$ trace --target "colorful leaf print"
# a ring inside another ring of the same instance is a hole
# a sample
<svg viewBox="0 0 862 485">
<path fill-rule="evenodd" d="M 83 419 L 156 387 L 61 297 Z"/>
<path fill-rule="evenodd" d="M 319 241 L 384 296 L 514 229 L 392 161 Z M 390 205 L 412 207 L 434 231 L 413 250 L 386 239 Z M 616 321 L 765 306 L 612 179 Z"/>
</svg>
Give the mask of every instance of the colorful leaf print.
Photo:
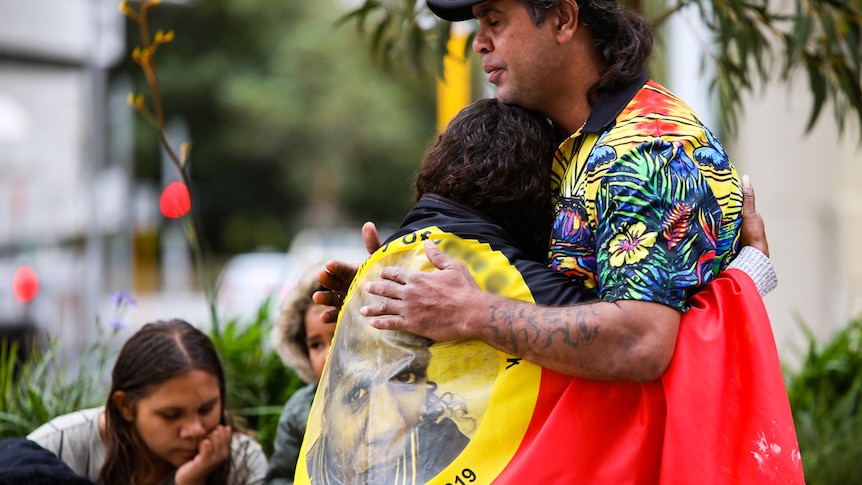
<svg viewBox="0 0 862 485">
<path fill-rule="evenodd" d="M 663 237 L 667 240 L 669 249 L 675 247 L 685 236 L 689 229 L 692 208 L 690 205 L 676 201 L 670 211 L 665 214 L 662 222 L 663 232 Z"/>
</svg>

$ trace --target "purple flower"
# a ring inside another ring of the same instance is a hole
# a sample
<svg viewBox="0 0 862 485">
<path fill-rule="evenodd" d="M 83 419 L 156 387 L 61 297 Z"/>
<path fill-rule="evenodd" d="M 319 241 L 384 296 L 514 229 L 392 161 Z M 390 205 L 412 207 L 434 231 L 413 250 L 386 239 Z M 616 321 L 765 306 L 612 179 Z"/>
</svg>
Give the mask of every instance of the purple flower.
<svg viewBox="0 0 862 485">
<path fill-rule="evenodd" d="M 121 290 L 116 292 L 112 292 L 110 296 L 111 303 L 114 308 L 121 308 L 125 306 L 132 307 L 132 308 L 136 307 L 136 302 L 134 298 L 127 292 Z"/>
<path fill-rule="evenodd" d="M 109 324 L 111 328 L 115 331 L 120 331 L 126 328 L 126 325 L 122 320 L 118 319 L 112 319 Z"/>
<path fill-rule="evenodd" d="M 136 301 L 128 292 L 120 290 L 110 294 L 110 301 L 113 308 L 113 314 L 109 324 L 113 331 L 115 333 L 124 329 L 128 326 L 126 324 L 123 320 L 123 317 L 128 309 L 136 307 Z"/>
</svg>

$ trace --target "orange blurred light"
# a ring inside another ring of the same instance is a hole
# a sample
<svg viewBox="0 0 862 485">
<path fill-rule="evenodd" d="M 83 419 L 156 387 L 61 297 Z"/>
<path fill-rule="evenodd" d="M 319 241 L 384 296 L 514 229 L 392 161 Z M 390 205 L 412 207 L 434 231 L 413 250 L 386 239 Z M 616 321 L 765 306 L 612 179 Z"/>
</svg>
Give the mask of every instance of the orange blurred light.
<svg viewBox="0 0 862 485">
<path fill-rule="evenodd" d="M 188 188 L 181 182 L 175 181 L 166 186 L 161 195 L 160 200 L 160 209 L 162 214 L 168 218 L 178 218 L 187 214 L 191 207 L 191 202 Z"/>
<path fill-rule="evenodd" d="M 33 270 L 26 266 L 21 266 L 14 275 L 12 283 L 14 297 L 21 303 L 26 303 L 34 299 L 38 292 L 39 286 L 38 278 Z"/>
</svg>

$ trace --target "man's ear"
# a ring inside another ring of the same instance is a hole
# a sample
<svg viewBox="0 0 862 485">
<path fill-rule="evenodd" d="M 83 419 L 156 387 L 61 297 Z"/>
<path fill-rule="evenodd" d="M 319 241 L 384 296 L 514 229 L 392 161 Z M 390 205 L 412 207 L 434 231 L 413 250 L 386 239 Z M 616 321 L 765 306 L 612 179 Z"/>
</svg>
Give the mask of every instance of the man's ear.
<svg viewBox="0 0 862 485">
<path fill-rule="evenodd" d="M 554 21 L 556 24 L 556 29 L 560 35 L 570 36 L 577 30 L 578 26 L 579 6 L 576 0 L 561 0 L 558 4 Z"/>
<path fill-rule="evenodd" d="M 135 417 L 134 408 L 131 400 L 124 391 L 116 391 L 111 395 L 111 400 L 118 409 L 126 421 L 133 422 Z"/>
</svg>

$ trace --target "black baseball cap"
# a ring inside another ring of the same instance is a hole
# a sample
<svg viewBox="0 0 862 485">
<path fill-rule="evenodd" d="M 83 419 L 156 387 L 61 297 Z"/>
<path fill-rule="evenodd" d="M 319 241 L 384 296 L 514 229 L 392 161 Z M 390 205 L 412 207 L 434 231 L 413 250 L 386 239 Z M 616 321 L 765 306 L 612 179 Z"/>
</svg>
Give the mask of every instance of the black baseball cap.
<svg viewBox="0 0 862 485">
<path fill-rule="evenodd" d="M 426 4 L 432 12 L 442 19 L 450 21 L 461 21 L 473 18 L 472 7 L 477 4 L 481 3 L 486 0 L 426 0 Z"/>
</svg>

